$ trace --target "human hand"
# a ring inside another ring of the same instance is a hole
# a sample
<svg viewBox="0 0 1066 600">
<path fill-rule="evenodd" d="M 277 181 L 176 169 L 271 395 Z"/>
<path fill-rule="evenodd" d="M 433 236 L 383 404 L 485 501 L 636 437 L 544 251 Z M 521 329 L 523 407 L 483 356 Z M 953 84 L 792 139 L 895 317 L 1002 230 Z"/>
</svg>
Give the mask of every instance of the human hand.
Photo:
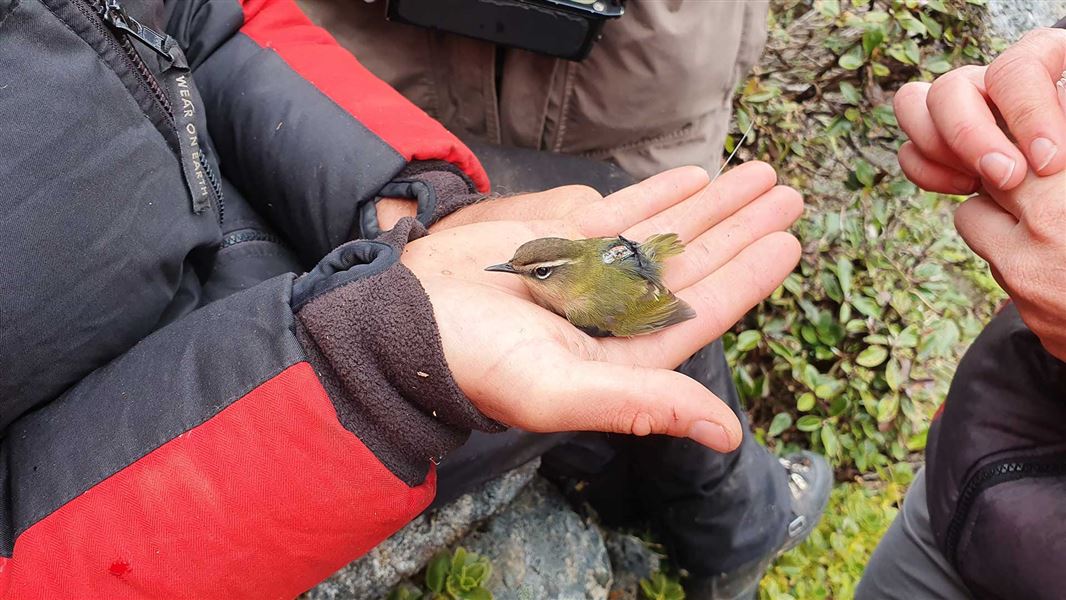
<svg viewBox="0 0 1066 600">
<path fill-rule="evenodd" d="M 1039 338 L 1047 351 L 1061 360 L 1066 361 L 1066 231 L 1062 228 L 1066 220 L 1066 170 L 1050 177 L 1039 178 L 1030 173 L 1020 185 L 1009 191 L 988 190 L 988 195 L 979 195 L 969 199 L 956 210 L 955 221 L 957 229 L 972 249 L 990 264 L 993 275 L 1015 303 L 1024 322 Z"/>
<path fill-rule="evenodd" d="M 528 221 L 558 219 L 563 219 L 576 209 L 584 207 L 603 198 L 601 194 L 591 187 L 583 185 L 568 185 L 550 189 L 540 192 L 486 199 L 480 202 L 459 209 L 441 219 L 429 228 L 430 232 L 434 233 L 463 225 L 492 221 Z"/>
<path fill-rule="evenodd" d="M 898 122 L 910 139 L 899 149 L 899 163 L 908 178 L 926 190 L 954 194 L 971 194 L 983 185 L 986 189 L 1008 190 L 1020 185 L 1029 170 L 1045 177 L 1066 169 L 1066 88 L 1055 84 L 1066 75 L 1066 30 L 1043 28 L 1030 32 L 986 67 L 969 66 L 956 69 L 938 78 L 933 84 L 914 82 L 906 84 L 895 94 L 894 105 Z M 1002 126 L 997 120 L 997 110 L 1002 119 Z"/>
<path fill-rule="evenodd" d="M 493 221 L 450 228 L 407 244 L 402 260 L 420 279 L 434 306 L 446 359 L 461 389 L 484 414 L 499 421 L 533 431 L 595 430 L 642 435 L 657 433 L 689 437 L 720 452 L 732 450 L 741 442 L 741 428 L 733 412 L 704 386 L 672 370 L 691 354 L 720 336 L 748 310 L 775 289 L 798 262 L 801 247 L 786 230 L 802 212 L 802 199 L 793 189 L 775 185 L 776 173 L 765 163 L 749 163 L 731 170 L 709 186 L 707 172 L 693 167 L 671 170 L 605 198 L 574 208 L 562 218 L 525 221 Z M 637 241 L 661 232 L 676 232 L 688 245 L 685 253 L 666 262 L 666 284 L 695 309 L 696 318 L 650 335 L 633 338 L 591 338 L 569 324 L 566 320 L 534 304 L 520 280 L 486 272 L 483 267 L 509 258 L 521 243 L 544 236 L 580 238 L 622 234 Z"/>
</svg>

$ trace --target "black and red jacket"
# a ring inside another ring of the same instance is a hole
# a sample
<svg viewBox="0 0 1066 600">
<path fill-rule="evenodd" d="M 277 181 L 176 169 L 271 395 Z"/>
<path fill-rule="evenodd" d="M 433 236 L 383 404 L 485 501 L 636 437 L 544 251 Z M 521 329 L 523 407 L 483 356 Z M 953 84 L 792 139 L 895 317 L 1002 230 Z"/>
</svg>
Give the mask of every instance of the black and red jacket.
<svg viewBox="0 0 1066 600">
<path fill-rule="evenodd" d="M 423 510 L 435 492 L 432 458 L 459 444 L 471 427 L 494 428 L 467 403 L 444 364 L 429 302 L 414 277 L 396 262 L 401 246 L 421 228 L 411 220 L 379 239 L 372 203 L 380 196 L 406 196 L 417 202 L 422 226 L 488 190 L 487 177 L 473 156 L 447 131 L 370 74 L 287 0 L 123 0 L 121 9 L 113 0 L 0 0 L 0 559 L 0 596 L 14 598 L 293 597 L 376 544 Z"/>
</svg>

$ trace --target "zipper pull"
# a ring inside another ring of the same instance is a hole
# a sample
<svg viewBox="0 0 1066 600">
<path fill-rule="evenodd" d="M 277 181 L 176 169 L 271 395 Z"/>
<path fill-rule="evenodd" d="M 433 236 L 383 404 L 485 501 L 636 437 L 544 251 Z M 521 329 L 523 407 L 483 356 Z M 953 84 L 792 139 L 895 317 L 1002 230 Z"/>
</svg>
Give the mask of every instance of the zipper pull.
<svg viewBox="0 0 1066 600">
<path fill-rule="evenodd" d="M 169 61 L 174 60 L 167 48 L 168 36 L 159 33 L 143 25 L 129 15 L 118 0 L 96 0 L 96 11 L 107 24 L 117 30 L 124 32 Z"/>
</svg>

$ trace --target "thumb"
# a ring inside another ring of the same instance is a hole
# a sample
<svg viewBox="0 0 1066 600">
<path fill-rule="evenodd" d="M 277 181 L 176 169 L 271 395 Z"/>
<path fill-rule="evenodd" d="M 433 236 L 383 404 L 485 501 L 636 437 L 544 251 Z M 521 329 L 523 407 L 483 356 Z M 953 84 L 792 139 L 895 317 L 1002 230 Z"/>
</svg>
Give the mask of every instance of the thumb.
<svg viewBox="0 0 1066 600">
<path fill-rule="evenodd" d="M 955 210 L 954 221 L 957 231 L 972 250 L 995 268 L 1005 258 L 1002 254 L 1013 229 L 1019 223 L 1014 217 L 989 196 L 977 195 L 968 199 Z"/>
<path fill-rule="evenodd" d="M 704 386 L 687 376 L 669 370 L 591 361 L 578 361 L 552 378 L 545 395 L 555 406 L 546 412 L 554 422 L 544 424 L 547 430 L 587 430 L 631 434 L 642 436 L 654 433 L 689 438 L 703 445 L 722 452 L 732 451 L 739 445 L 743 435 L 739 421 L 734 411 Z"/>
</svg>

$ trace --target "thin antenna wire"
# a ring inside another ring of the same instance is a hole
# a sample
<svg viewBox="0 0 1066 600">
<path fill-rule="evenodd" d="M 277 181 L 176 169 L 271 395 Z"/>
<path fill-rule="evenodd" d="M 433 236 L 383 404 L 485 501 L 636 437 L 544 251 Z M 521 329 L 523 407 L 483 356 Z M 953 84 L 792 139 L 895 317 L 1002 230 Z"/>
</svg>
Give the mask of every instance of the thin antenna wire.
<svg viewBox="0 0 1066 600">
<path fill-rule="evenodd" d="M 752 130 L 754 125 L 754 120 L 752 120 L 749 126 L 735 146 L 734 149 L 727 159 L 722 164 L 718 171 L 712 179 L 712 182 L 718 178 L 742 146 L 744 142 Z"/>
</svg>

